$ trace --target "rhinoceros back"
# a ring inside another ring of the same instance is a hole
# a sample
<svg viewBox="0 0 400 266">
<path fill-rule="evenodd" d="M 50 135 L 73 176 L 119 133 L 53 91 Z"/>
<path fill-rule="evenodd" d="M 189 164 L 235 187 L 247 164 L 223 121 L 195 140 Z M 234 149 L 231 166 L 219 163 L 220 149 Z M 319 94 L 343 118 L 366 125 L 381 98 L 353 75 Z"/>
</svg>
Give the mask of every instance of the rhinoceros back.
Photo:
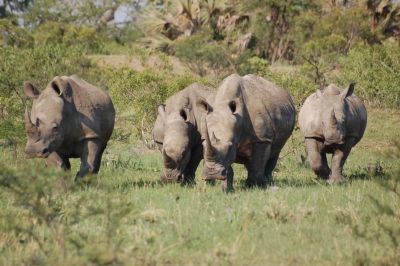
<svg viewBox="0 0 400 266">
<path fill-rule="evenodd" d="M 75 106 L 76 110 L 76 114 L 71 119 L 75 120 L 73 124 L 79 127 L 76 132 L 83 130 L 83 136 L 79 138 L 100 138 L 105 147 L 107 142 L 110 138 L 114 127 L 115 119 L 115 110 L 112 102 L 108 94 L 104 91 L 91 84 L 81 80 L 78 76 L 74 75 L 70 77 L 60 77 L 62 85 L 67 87 L 65 98 Z"/>
<path fill-rule="evenodd" d="M 367 112 L 365 107 L 361 100 L 357 96 L 353 94 L 345 99 L 346 103 L 346 110 L 347 114 L 346 123 L 346 136 L 350 136 L 355 137 L 356 140 L 355 144 L 357 144 L 362 138 L 366 128 L 367 120 Z"/>
<path fill-rule="evenodd" d="M 275 156 L 282 148 L 291 134 L 293 130 L 295 122 L 295 110 L 293 102 L 288 92 L 276 85 L 260 77 L 253 75 L 247 75 L 242 78 L 243 90 L 243 97 L 251 123 L 252 124 L 245 124 L 247 132 L 254 130 L 256 137 L 262 141 L 270 141 L 272 145 L 271 148 L 271 157 Z"/>
</svg>

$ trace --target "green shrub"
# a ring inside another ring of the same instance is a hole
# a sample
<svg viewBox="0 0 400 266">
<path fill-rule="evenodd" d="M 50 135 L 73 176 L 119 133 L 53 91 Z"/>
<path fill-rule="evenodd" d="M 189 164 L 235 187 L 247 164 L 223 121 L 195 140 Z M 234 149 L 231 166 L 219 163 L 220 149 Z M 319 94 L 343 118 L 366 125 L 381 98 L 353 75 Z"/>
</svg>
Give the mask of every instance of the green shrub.
<svg viewBox="0 0 400 266">
<path fill-rule="evenodd" d="M 343 85 L 352 82 L 357 82 L 357 95 L 363 99 L 367 103 L 373 106 L 386 107 L 400 107 L 400 46 L 397 42 L 383 46 L 379 45 L 369 46 L 360 46 L 351 50 L 347 57 L 342 57 L 340 61 L 341 67 L 341 75 L 339 80 Z"/>
<path fill-rule="evenodd" d="M 62 45 L 49 45 L 43 46 L 37 45 L 31 48 L 21 49 L 16 47 L 8 46 L 0 49 L 0 139 L 6 139 L 14 142 L 25 135 L 24 124 L 24 117 L 25 105 L 30 105 L 30 102 L 25 95 L 23 89 L 23 85 L 24 81 L 29 81 L 42 91 L 50 81 L 56 76 L 68 76 L 76 74 L 87 81 L 96 85 L 104 85 L 107 78 L 111 72 L 106 69 L 100 68 L 87 56 L 84 48 L 80 46 L 67 47 Z"/>
<path fill-rule="evenodd" d="M 13 46 L 21 48 L 32 47 L 34 43 L 34 39 L 30 33 L 26 30 L 18 26 L 16 19 L 0 19 L 0 47 L 9 46 Z"/>
<path fill-rule="evenodd" d="M 306 98 L 318 88 L 316 82 L 305 75 L 301 68 L 297 69 L 293 71 L 281 71 L 279 72 L 271 70 L 269 62 L 267 60 L 256 57 L 253 57 L 248 59 L 245 63 L 241 65 L 239 73 L 240 75 L 253 74 L 260 76 L 290 92 L 292 98 L 296 106 L 299 108 Z"/>
<path fill-rule="evenodd" d="M 152 134 L 151 134 L 154 123 L 157 116 L 157 109 L 158 105 L 164 103 L 168 97 L 185 88 L 197 80 L 193 75 L 187 74 L 179 76 L 172 75 L 169 70 L 165 71 L 157 71 L 151 68 L 148 68 L 141 72 L 133 70 L 131 67 L 126 66 L 117 70 L 109 81 L 110 91 L 110 95 L 115 105 L 117 110 L 120 114 L 120 118 L 135 128 L 141 139 L 148 148 L 153 148 Z M 199 82 L 206 83 L 204 79 Z M 122 130 L 117 127 L 116 130 Z"/>
<path fill-rule="evenodd" d="M 67 46 L 73 46 L 78 45 L 87 47 L 89 51 L 94 52 L 100 51 L 102 44 L 100 37 L 96 31 L 93 27 L 89 27 L 79 26 L 72 24 L 68 24 L 60 22 L 54 22 L 50 21 L 43 24 L 38 27 L 35 33 L 35 39 L 39 44 L 44 45 L 52 45 L 63 44 Z"/>
<path fill-rule="evenodd" d="M 228 59 L 229 55 L 221 43 L 219 43 L 213 39 L 213 32 L 209 29 L 204 29 L 193 36 L 183 38 L 180 42 L 175 43 L 174 48 L 175 55 L 192 71 L 202 77 L 206 76 L 210 72 L 214 74 L 216 81 L 222 76 L 226 75 L 226 70 L 228 70 L 230 65 Z"/>
</svg>

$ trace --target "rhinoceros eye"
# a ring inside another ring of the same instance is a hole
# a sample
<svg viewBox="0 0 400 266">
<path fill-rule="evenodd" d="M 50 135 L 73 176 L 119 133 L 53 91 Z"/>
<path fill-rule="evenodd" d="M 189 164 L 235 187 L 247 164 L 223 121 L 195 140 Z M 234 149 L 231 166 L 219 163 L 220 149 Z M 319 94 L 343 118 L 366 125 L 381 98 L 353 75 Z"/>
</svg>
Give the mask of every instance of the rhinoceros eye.
<svg viewBox="0 0 400 266">
<path fill-rule="evenodd" d="M 53 130 L 57 130 L 58 129 L 58 125 L 56 123 L 52 123 L 52 126 Z"/>
</svg>

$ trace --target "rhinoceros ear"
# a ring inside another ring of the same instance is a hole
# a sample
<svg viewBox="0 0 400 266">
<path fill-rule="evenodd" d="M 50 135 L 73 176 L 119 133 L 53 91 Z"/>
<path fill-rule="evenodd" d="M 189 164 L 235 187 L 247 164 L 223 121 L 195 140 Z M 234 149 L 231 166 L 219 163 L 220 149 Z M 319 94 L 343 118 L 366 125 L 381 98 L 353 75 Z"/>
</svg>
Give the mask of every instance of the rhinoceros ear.
<svg viewBox="0 0 400 266">
<path fill-rule="evenodd" d="M 346 98 L 347 97 L 352 95 L 354 91 L 355 83 L 351 83 L 348 88 L 342 91 L 340 95 L 341 95 L 342 99 Z"/>
<path fill-rule="evenodd" d="M 186 121 L 184 122 L 188 122 L 190 118 L 190 113 L 189 109 L 185 108 L 183 108 L 179 110 L 179 113 L 181 117 Z"/>
<path fill-rule="evenodd" d="M 24 90 L 26 95 L 31 98 L 36 98 L 40 95 L 40 91 L 29 82 L 24 82 Z"/>
<path fill-rule="evenodd" d="M 242 107 L 241 103 L 240 98 L 235 98 L 234 100 L 230 101 L 228 105 L 229 105 L 230 111 L 231 109 L 232 114 L 237 114 L 241 112 L 242 108 Z"/>
<path fill-rule="evenodd" d="M 198 99 L 196 104 L 199 109 L 203 112 L 210 112 L 212 111 L 212 107 L 208 104 L 204 98 L 200 98 Z"/>
<path fill-rule="evenodd" d="M 64 88 L 65 86 L 62 85 L 62 81 L 60 77 L 56 77 L 51 81 L 50 85 L 56 93 L 60 96 L 63 94 Z"/>
<path fill-rule="evenodd" d="M 165 105 L 163 104 L 162 104 L 158 106 L 158 110 L 157 108 L 159 114 L 163 120 L 165 119 L 166 115 L 165 109 Z"/>
</svg>

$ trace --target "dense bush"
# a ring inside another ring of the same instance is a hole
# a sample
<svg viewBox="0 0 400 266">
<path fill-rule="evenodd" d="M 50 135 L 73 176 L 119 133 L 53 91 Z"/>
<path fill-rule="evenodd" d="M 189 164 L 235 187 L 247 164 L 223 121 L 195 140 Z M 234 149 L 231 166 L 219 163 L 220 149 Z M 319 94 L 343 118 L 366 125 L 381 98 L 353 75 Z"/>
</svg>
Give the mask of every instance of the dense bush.
<svg viewBox="0 0 400 266">
<path fill-rule="evenodd" d="M 30 81 L 41 90 L 56 76 L 68 76 L 76 74 L 87 81 L 96 85 L 104 85 L 104 80 L 107 79 L 109 71 L 103 68 L 99 68 L 86 54 L 86 50 L 80 46 L 74 46 L 68 47 L 61 45 L 35 45 L 33 48 L 21 49 L 17 47 L 7 46 L 3 48 L 0 47 L 0 81 L 0 138 L 5 138 L 10 140 L 14 140 L 25 135 L 23 128 L 23 114 L 25 109 L 25 105 L 30 105 L 28 100 L 23 91 L 23 85 L 24 81 Z"/>
<path fill-rule="evenodd" d="M 341 58 L 340 82 L 347 84 L 353 81 L 357 83 L 357 94 L 367 103 L 374 106 L 387 107 L 400 107 L 400 44 L 394 43 L 383 46 L 379 45 L 369 46 L 360 46 L 351 50 L 347 56 Z"/>
<path fill-rule="evenodd" d="M 109 81 L 110 95 L 120 115 L 120 119 L 124 120 L 136 129 L 136 133 L 140 136 L 143 142 L 150 148 L 154 145 L 151 133 L 157 114 L 157 109 L 158 105 L 164 103 L 168 97 L 183 89 L 197 80 L 203 83 L 207 83 L 206 80 L 201 80 L 190 74 L 180 75 L 174 76 L 169 68 L 158 71 L 156 69 L 148 68 L 141 72 L 133 70 L 132 68 L 126 66 L 116 70 L 113 76 Z"/>
<path fill-rule="evenodd" d="M 310 73 L 302 68 L 291 68 L 290 67 L 291 71 L 283 70 L 284 71 L 279 71 L 277 66 L 272 69 L 270 65 L 267 60 L 255 57 L 252 57 L 239 67 L 239 75 L 254 74 L 260 76 L 274 83 L 288 91 L 289 91 L 295 104 L 298 109 L 306 98 L 318 88 L 317 82 L 312 78 L 314 73 L 311 70 L 310 76 L 305 75 L 305 73 L 303 72 Z"/>
<path fill-rule="evenodd" d="M 52 45 L 63 44 L 67 46 L 71 46 L 82 45 L 88 48 L 88 50 L 92 52 L 96 52 L 100 51 L 102 44 L 100 37 L 94 28 L 92 27 L 77 26 L 73 24 L 68 24 L 60 22 L 48 22 L 38 27 L 35 33 L 35 37 L 36 41 L 40 44 L 48 45 Z"/>
</svg>

